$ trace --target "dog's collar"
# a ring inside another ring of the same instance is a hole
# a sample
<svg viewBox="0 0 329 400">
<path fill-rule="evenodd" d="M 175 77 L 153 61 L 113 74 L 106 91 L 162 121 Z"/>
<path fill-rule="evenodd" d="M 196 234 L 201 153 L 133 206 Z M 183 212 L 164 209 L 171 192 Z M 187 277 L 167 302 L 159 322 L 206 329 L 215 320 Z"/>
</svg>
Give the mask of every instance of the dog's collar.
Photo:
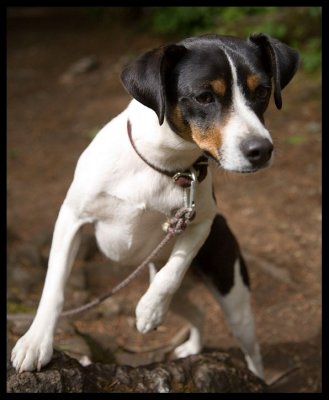
<svg viewBox="0 0 329 400">
<path fill-rule="evenodd" d="M 191 167 L 191 169 L 187 169 L 183 171 L 169 171 L 158 167 L 149 162 L 138 150 L 133 140 L 132 135 L 131 123 L 128 118 L 127 123 L 127 130 L 130 142 L 133 148 L 139 157 L 150 167 L 158 172 L 167 176 L 171 178 L 176 185 L 183 187 L 190 187 L 193 179 L 193 175 L 191 172 L 192 168 L 196 173 L 198 182 L 202 182 L 206 178 L 207 174 L 208 163 L 208 159 L 205 155 L 201 156 L 195 161 Z"/>
</svg>

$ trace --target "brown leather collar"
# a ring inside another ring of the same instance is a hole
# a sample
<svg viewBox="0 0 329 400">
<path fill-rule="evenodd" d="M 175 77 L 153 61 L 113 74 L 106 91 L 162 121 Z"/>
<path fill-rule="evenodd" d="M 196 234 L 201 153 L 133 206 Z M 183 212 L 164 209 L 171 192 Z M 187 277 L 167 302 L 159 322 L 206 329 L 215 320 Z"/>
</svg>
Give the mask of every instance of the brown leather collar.
<svg viewBox="0 0 329 400">
<path fill-rule="evenodd" d="M 140 153 L 136 147 L 132 137 L 132 130 L 130 122 L 128 118 L 127 123 L 127 130 L 130 141 L 133 148 L 139 157 L 150 167 L 158 172 L 167 176 L 171 178 L 176 185 L 183 187 L 190 187 L 192 179 L 191 174 L 191 170 L 189 169 L 182 171 L 169 171 L 158 167 L 146 160 L 144 156 Z M 202 182 L 206 178 L 207 174 L 208 163 L 208 159 L 204 154 L 193 163 L 192 168 L 197 172 L 197 178 L 198 182 Z"/>
</svg>

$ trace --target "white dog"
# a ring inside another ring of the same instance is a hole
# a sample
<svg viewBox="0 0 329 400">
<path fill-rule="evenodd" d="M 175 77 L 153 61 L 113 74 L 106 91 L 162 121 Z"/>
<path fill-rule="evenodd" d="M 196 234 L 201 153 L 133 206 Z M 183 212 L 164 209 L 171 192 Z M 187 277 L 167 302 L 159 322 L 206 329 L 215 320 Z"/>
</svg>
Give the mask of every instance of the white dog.
<svg viewBox="0 0 329 400">
<path fill-rule="evenodd" d="M 61 207 L 55 227 L 44 289 L 35 319 L 27 332 L 17 343 L 12 352 L 12 364 L 19 372 L 38 370 L 52 359 L 55 326 L 64 304 L 64 287 L 79 247 L 81 227 L 87 223 L 94 224 L 97 241 L 100 248 L 113 264 L 136 266 L 150 253 L 163 237 L 162 225 L 176 210 L 182 208 L 192 185 L 195 190 L 195 217 L 184 233 L 176 237 L 163 249 L 155 262 L 161 267 L 136 307 L 136 326 L 144 334 L 161 324 L 169 307 L 172 297 L 180 286 L 186 272 L 193 260 L 216 292 L 228 321 L 244 352 L 250 369 L 259 376 L 263 376 L 261 357 L 255 336 L 246 268 L 236 242 L 224 219 L 218 215 L 213 195 L 211 173 L 205 174 L 204 163 L 195 162 L 205 155 L 226 170 L 240 172 L 253 172 L 271 163 L 273 146 L 270 134 L 263 124 L 263 115 L 270 99 L 272 79 L 276 106 L 281 109 L 281 91 L 293 77 L 298 64 L 298 53 L 284 44 L 264 34 L 257 34 L 246 40 L 230 37 L 211 35 L 189 38 L 177 43 L 149 51 L 125 68 L 122 74 L 123 84 L 134 98 L 126 109 L 103 128 L 80 157 L 71 186 Z M 190 339 L 176 350 L 178 357 L 200 352 L 202 345 L 198 328 L 192 323 Z"/>
</svg>

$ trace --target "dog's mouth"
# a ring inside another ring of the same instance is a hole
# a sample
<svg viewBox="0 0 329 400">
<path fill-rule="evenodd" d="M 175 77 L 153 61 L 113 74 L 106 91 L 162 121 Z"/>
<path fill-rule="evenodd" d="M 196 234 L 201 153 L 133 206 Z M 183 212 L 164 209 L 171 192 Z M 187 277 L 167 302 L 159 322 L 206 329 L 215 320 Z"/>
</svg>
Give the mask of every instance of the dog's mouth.
<svg viewBox="0 0 329 400">
<path fill-rule="evenodd" d="M 217 162 L 218 167 L 224 170 L 225 171 L 232 173 L 245 174 L 250 174 L 255 173 L 261 169 L 264 167 L 258 168 L 252 168 L 234 169 L 228 169 L 223 167 L 220 163 L 221 162 Z"/>
<path fill-rule="evenodd" d="M 221 163 L 217 161 L 217 164 L 219 168 L 221 168 L 226 171 L 234 173 L 243 174 L 250 174 L 255 173 L 263 169 L 267 168 L 270 164 L 269 162 L 261 166 L 254 167 L 236 168 L 238 169 L 230 168 L 229 169 L 222 166 Z"/>
<path fill-rule="evenodd" d="M 263 168 L 265 167 L 260 167 L 262 168 L 253 168 L 249 169 L 237 170 L 231 170 L 230 172 L 245 174 L 249 174 L 254 173 L 258 171 Z"/>
<path fill-rule="evenodd" d="M 228 168 L 223 165 L 222 164 L 220 160 L 221 159 L 216 159 L 215 157 L 207 155 L 208 159 L 214 161 L 217 167 L 223 170 L 231 173 L 244 174 L 250 174 L 258 172 L 258 171 L 266 168 L 271 164 L 270 162 L 266 162 L 266 163 L 260 166 L 255 167 L 249 166 L 237 168 Z"/>
<path fill-rule="evenodd" d="M 225 171 L 234 173 L 243 174 L 250 174 L 255 173 L 262 169 L 266 168 L 271 165 L 271 160 L 269 160 L 263 164 L 262 165 L 252 166 L 239 167 L 235 168 L 230 167 L 228 168 L 223 165 L 219 156 L 218 157 L 218 158 L 213 156 L 210 152 L 206 151 L 204 151 L 204 155 L 210 160 L 214 161 L 218 168 L 219 168 Z"/>
</svg>

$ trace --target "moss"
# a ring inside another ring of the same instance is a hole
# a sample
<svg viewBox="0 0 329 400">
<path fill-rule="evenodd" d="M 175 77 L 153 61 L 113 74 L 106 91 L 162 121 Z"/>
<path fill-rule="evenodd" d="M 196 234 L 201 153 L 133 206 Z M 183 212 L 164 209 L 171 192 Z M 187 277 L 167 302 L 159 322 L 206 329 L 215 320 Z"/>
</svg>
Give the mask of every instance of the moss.
<svg viewBox="0 0 329 400">
<path fill-rule="evenodd" d="M 27 313 L 29 314 L 35 312 L 35 310 L 31 307 L 19 301 L 20 302 L 14 301 L 9 301 L 11 300 L 7 301 L 7 313 L 14 314 L 23 314 Z"/>
</svg>

